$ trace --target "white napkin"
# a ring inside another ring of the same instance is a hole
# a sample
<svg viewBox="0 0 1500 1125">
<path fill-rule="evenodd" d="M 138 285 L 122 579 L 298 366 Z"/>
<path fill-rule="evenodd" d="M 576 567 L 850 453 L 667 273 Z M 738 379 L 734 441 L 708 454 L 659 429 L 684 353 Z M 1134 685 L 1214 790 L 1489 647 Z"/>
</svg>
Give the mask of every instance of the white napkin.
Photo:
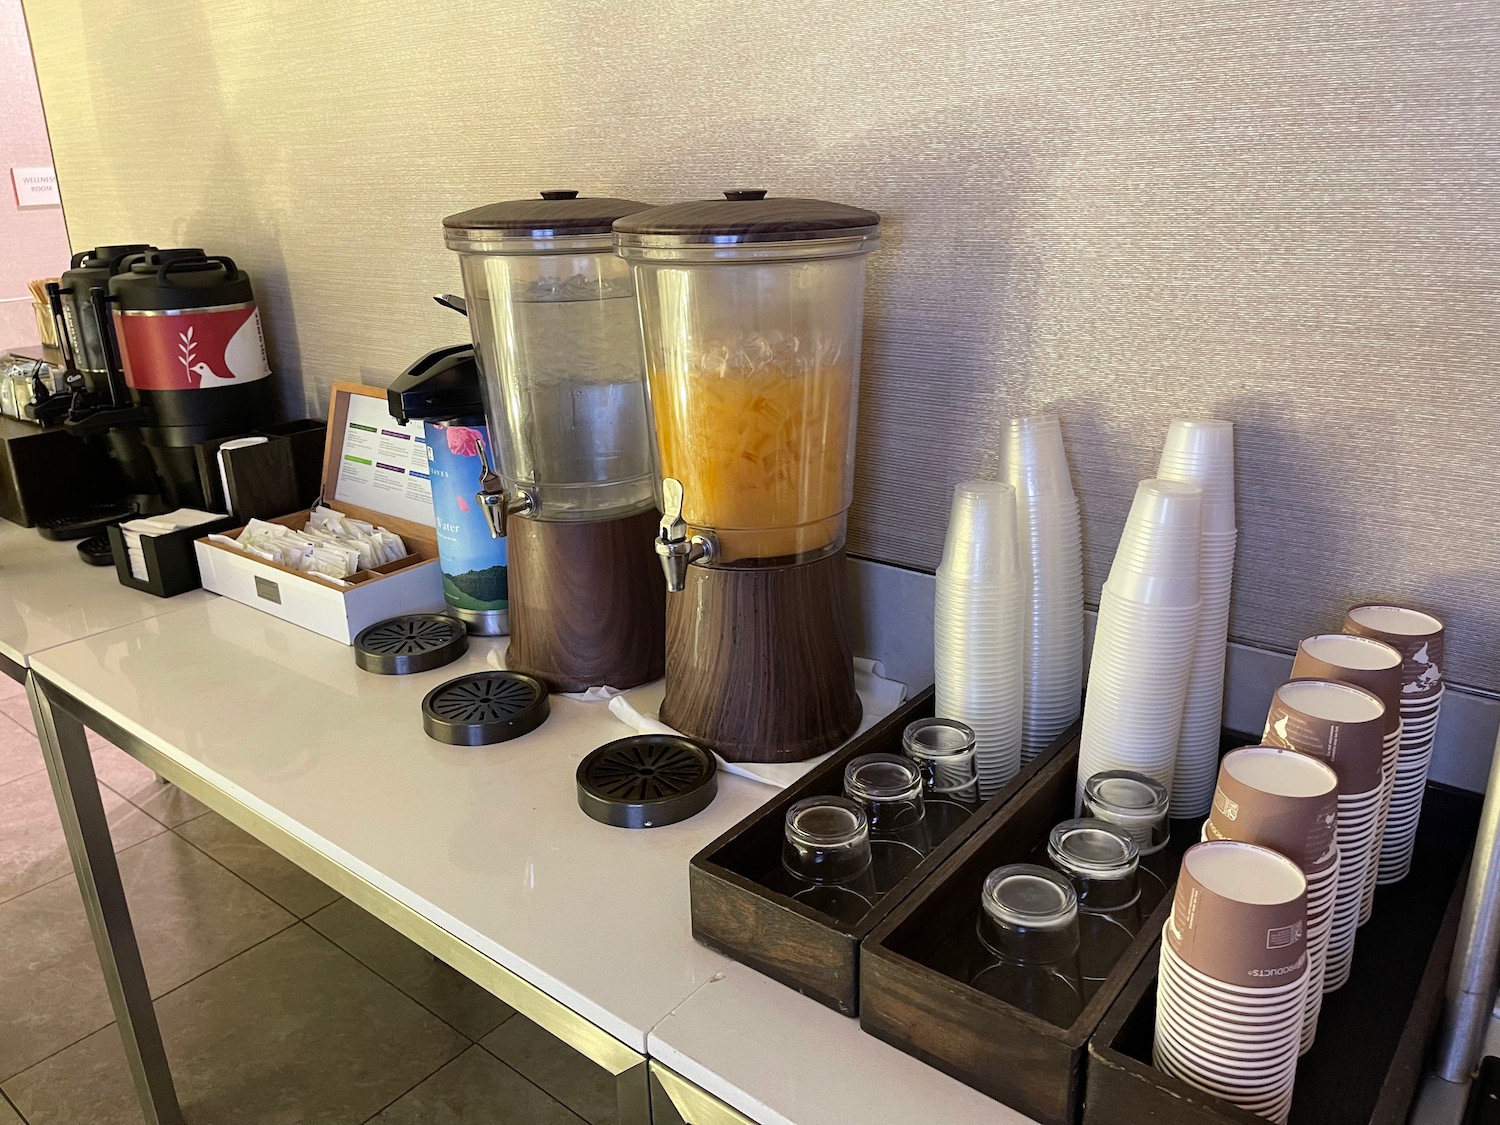
<svg viewBox="0 0 1500 1125">
<path fill-rule="evenodd" d="M 640 733 L 675 734 L 680 733 L 661 722 L 658 716 L 665 688 L 664 681 L 659 680 L 624 692 L 608 686 L 597 686 L 580 693 L 556 693 L 562 698 L 591 702 L 606 702 L 610 711 L 626 725 Z M 863 707 L 861 722 L 853 737 L 857 737 L 896 709 L 906 698 L 906 684 L 885 678 L 883 666 L 879 662 L 857 657 L 853 660 L 856 689 Z M 794 783 L 826 759 L 829 752 L 814 758 L 794 763 L 733 763 L 718 759 L 720 767 L 726 772 L 781 789 Z M 493 668 L 506 669 L 504 652 L 497 648 L 488 652 L 487 661 Z"/>
<path fill-rule="evenodd" d="M 609 686 L 596 686 L 582 692 L 554 694 L 561 698 L 585 702 L 607 703 L 610 711 L 626 725 L 639 733 L 680 734 L 658 718 L 666 682 L 659 680 L 624 692 Z M 852 740 L 895 710 L 906 699 L 906 684 L 885 677 L 883 665 L 876 661 L 857 657 L 853 660 L 856 690 L 862 704 L 862 718 Z M 716 755 L 720 769 L 782 790 L 799 780 L 835 751 L 830 751 L 811 759 L 793 763 L 731 763 Z M 498 669 L 506 670 L 505 650 L 494 648 L 486 656 L 487 663 Z"/>
<path fill-rule="evenodd" d="M 878 662 L 862 658 L 854 658 L 856 689 L 862 704 L 863 712 L 860 724 L 851 740 L 895 710 L 906 697 L 906 687 L 903 683 L 885 678 L 883 666 Z M 658 715 L 664 691 L 664 681 L 658 681 L 624 693 L 616 693 L 609 701 L 609 709 L 623 722 L 641 733 L 680 733 L 660 721 Z M 790 763 L 727 762 L 719 756 L 720 767 L 726 772 L 781 789 L 799 780 L 836 751 L 830 751 L 811 759 Z"/>
<path fill-rule="evenodd" d="M 161 515 L 135 519 L 121 523 L 120 528 L 126 545 L 130 571 L 133 577 L 143 581 L 149 579 L 143 550 L 140 541 L 143 536 L 151 537 L 225 518 L 221 515 L 188 508 L 180 508 L 172 512 Z"/>
</svg>

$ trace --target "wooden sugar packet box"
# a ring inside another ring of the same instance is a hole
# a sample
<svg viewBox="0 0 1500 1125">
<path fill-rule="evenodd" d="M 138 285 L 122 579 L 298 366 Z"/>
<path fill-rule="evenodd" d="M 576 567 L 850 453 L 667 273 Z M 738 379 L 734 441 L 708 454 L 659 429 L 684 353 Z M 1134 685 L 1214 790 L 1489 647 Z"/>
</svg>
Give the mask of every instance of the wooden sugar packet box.
<svg viewBox="0 0 1500 1125">
<path fill-rule="evenodd" d="M 342 587 L 281 565 L 259 559 L 204 537 L 194 543 L 204 588 L 346 644 L 372 623 L 403 614 L 445 610 L 432 506 L 426 485 L 426 446 L 422 423 L 399 425 L 388 413 L 384 390 L 351 383 L 336 383 L 332 388 L 323 466 L 322 505 L 398 534 L 410 552 L 407 556 L 348 577 Z M 306 525 L 311 510 L 302 510 L 269 520 L 299 530 Z M 243 527 L 223 533 L 236 539 Z"/>
<path fill-rule="evenodd" d="M 1071 730 L 1022 768 L 1020 775 L 984 804 L 855 924 L 839 920 L 767 887 L 760 880 L 779 865 L 786 812 L 793 803 L 809 795 L 842 795 L 844 767 L 855 757 L 870 753 L 902 754 L 902 732 L 910 722 L 933 715 L 933 691 L 929 688 L 834 754 L 829 759 L 701 850 L 690 862 L 689 874 L 692 928 L 695 939 L 849 1016 L 857 1011 L 859 988 L 859 948 L 861 941 L 958 848 L 1058 754 L 1075 733 Z"/>
</svg>

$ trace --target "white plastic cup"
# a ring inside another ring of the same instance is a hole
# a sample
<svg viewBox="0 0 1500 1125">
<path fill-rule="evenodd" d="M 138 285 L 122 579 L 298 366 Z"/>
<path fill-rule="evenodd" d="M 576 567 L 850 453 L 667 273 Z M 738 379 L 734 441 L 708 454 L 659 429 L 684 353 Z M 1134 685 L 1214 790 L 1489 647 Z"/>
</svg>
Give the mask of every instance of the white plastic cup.
<svg viewBox="0 0 1500 1125">
<path fill-rule="evenodd" d="M 1008 419 L 1002 426 L 1000 444 L 1001 475 L 1015 487 L 1019 494 L 1035 497 L 1074 497 L 1074 492 L 1066 459 L 1060 423 L 1057 416 L 1049 414 Z"/>
<path fill-rule="evenodd" d="M 1201 548 L 1202 513 L 1202 489 L 1196 484 L 1152 478 L 1139 484 L 1112 563 L 1112 574 L 1127 570 L 1150 574 L 1177 574 L 1189 569 L 1196 574 Z"/>
<path fill-rule="evenodd" d="M 1022 760 L 1023 680 L 1023 617 L 1026 574 L 1020 563 L 1014 489 L 999 481 L 968 481 L 956 486 L 942 564 L 938 567 L 934 628 L 935 705 L 938 714 L 965 723 L 975 731 L 977 769 L 982 797 L 990 796 L 1015 776 Z"/>
<path fill-rule="evenodd" d="M 1043 748 L 1077 718 L 1081 710 L 1084 627 L 1081 519 L 1067 464 L 1060 424 L 1055 414 L 1010 419 L 1003 425 L 1000 441 L 1000 476 L 1015 489 L 1021 565 L 1026 574 L 1026 604 L 1023 612 L 1024 672 L 1023 754 Z"/>
<path fill-rule="evenodd" d="M 972 480 L 960 483 L 955 487 L 948 528 L 940 569 L 976 578 L 1013 574 L 1019 571 L 1020 564 L 1015 519 L 1015 490 L 1003 482 Z"/>
</svg>

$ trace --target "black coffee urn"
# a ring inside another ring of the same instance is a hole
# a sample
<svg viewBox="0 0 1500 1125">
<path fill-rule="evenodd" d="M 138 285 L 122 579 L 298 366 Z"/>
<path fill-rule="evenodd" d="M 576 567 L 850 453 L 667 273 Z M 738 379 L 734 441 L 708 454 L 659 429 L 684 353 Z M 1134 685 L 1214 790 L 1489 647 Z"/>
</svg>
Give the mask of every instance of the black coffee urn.
<svg viewBox="0 0 1500 1125">
<path fill-rule="evenodd" d="M 98 321 L 112 325 L 104 340 L 111 379 L 120 378 L 126 386 L 168 507 L 203 507 L 206 502 L 198 474 L 195 447 L 198 443 L 253 432 L 273 424 L 275 403 L 258 310 L 249 277 L 227 256 L 206 254 L 201 248 L 148 250 L 125 257 L 108 281 L 108 295 L 96 289 L 93 294 Z"/>
</svg>

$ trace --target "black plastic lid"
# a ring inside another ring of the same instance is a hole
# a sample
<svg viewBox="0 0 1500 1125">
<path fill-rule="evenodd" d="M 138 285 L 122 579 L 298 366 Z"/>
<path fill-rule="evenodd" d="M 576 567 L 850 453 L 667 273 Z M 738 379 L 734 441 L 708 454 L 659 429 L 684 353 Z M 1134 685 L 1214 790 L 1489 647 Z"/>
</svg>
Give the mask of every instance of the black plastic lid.
<svg viewBox="0 0 1500 1125">
<path fill-rule="evenodd" d="M 117 245 L 103 245 L 77 253 L 72 256 L 69 269 L 63 276 L 65 283 L 69 273 L 79 273 L 88 278 L 106 278 L 115 272 L 126 257 L 155 249 L 148 244 L 121 244 Z"/>
<path fill-rule="evenodd" d="M 197 247 L 150 251 L 127 257 L 109 283 L 110 295 L 118 299 L 120 310 L 153 311 L 248 303 L 255 300 L 248 276 L 227 256 L 206 254 Z"/>
<path fill-rule="evenodd" d="M 481 746 L 507 741 L 521 736 L 537 728 L 547 717 L 550 710 L 546 686 L 533 677 L 510 671 L 483 671 L 451 680 L 434 689 L 422 701 L 423 724 L 426 733 L 437 741 L 460 746 Z"/>
<path fill-rule="evenodd" d="M 694 201 L 653 208 L 625 216 L 615 223 L 613 230 L 622 245 L 636 244 L 638 240 L 650 239 L 654 243 L 704 244 L 713 245 L 766 242 L 780 242 L 869 236 L 877 233 L 881 217 L 875 212 L 838 203 L 802 198 L 767 198 L 764 189 L 726 189 L 723 200 Z"/>
<path fill-rule="evenodd" d="M 588 816 L 607 825 L 629 828 L 651 828 L 676 823 L 697 814 L 710 804 L 717 792 L 717 765 L 712 753 L 698 743 L 678 735 L 642 734 L 613 741 L 594 750 L 581 761 L 576 772 L 577 794 L 580 807 Z"/>
<path fill-rule="evenodd" d="M 540 192 L 539 197 L 494 203 L 445 217 L 443 224 L 451 245 L 456 235 L 460 240 L 465 236 L 547 240 L 563 237 L 609 234 L 616 219 L 652 208 L 650 204 L 614 197 L 580 197 L 577 191 L 552 190 Z"/>
<path fill-rule="evenodd" d="M 415 419 L 451 420 L 484 414 L 479 372 L 472 345 L 457 345 L 430 351 L 394 380 L 387 390 L 388 408 L 393 418 L 402 423 Z"/>
<path fill-rule="evenodd" d="M 428 613 L 400 616 L 375 623 L 360 632 L 354 641 L 355 662 L 362 670 L 385 675 L 404 675 L 438 668 L 453 662 L 467 651 L 468 635 L 464 624 L 444 614 Z"/>
</svg>

